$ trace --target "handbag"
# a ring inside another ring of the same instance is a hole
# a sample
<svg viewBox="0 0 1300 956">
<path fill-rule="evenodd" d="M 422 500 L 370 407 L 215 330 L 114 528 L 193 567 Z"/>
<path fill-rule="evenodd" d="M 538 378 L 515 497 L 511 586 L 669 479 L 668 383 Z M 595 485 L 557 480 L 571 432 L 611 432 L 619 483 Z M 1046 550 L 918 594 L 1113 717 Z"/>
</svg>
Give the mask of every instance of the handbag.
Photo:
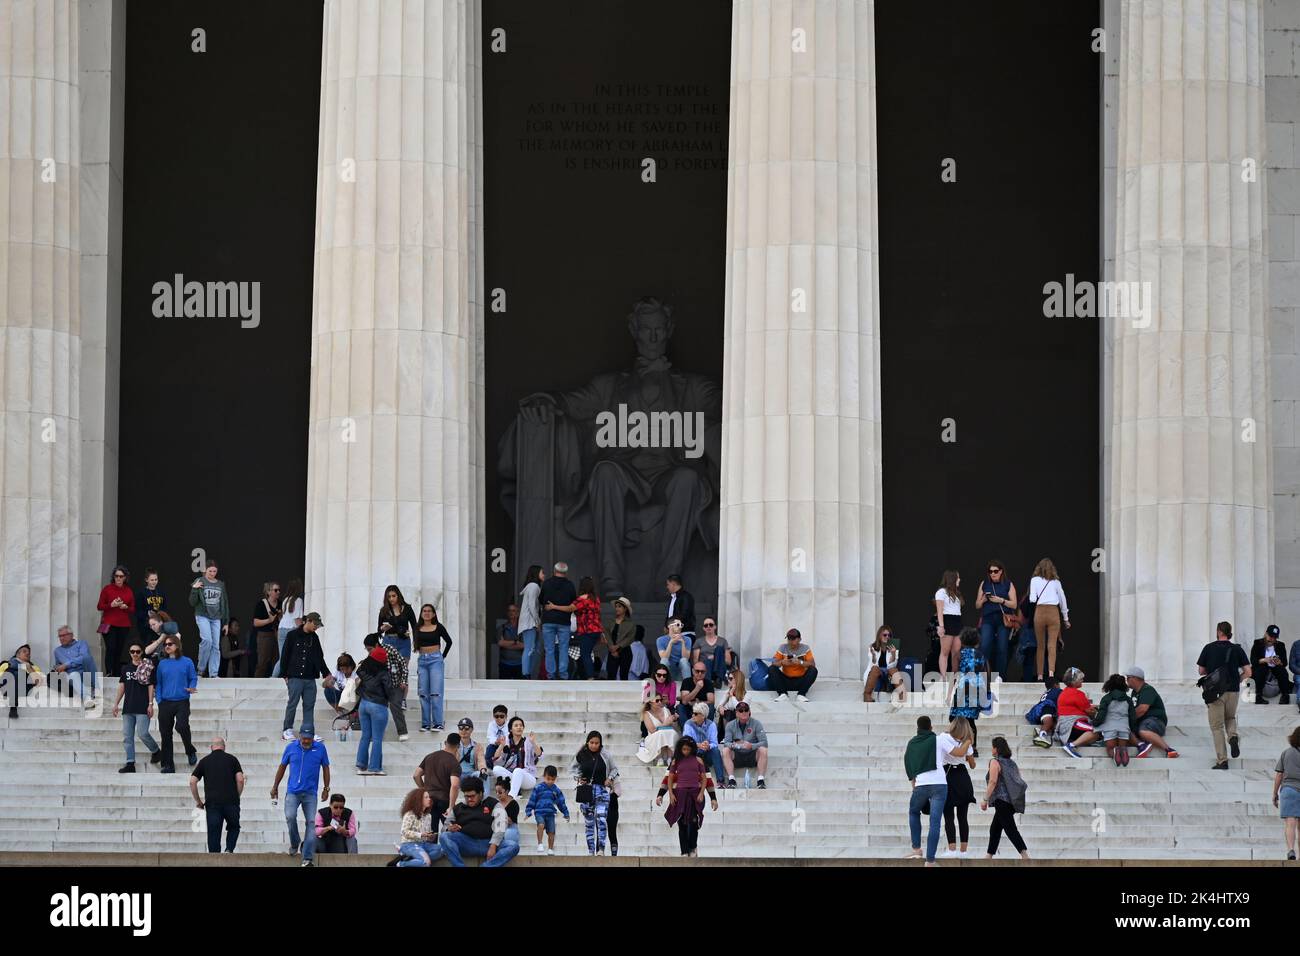
<svg viewBox="0 0 1300 956">
<path fill-rule="evenodd" d="M 581 656 L 581 651 L 580 640 L 575 636 L 571 636 L 568 648 L 568 655 L 571 660 L 577 662 Z"/>
<path fill-rule="evenodd" d="M 341 693 L 338 706 L 346 713 L 356 709 L 358 705 L 359 689 L 360 679 L 358 674 L 354 673 L 348 680 Z"/>
<path fill-rule="evenodd" d="M 107 622 L 106 618 L 103 618 L 97 629 L 98 633 L 102 635 L 107 635 L 110 629 L 110 625 Z"/>
</svg>

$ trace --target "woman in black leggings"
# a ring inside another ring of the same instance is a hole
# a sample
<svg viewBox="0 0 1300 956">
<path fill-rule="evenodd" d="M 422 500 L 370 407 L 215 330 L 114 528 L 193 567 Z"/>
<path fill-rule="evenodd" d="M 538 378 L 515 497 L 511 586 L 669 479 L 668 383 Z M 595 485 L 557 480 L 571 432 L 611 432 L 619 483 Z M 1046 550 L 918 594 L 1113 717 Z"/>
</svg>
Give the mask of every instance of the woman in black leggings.
<svg viewBox="0 0 1300 956">
<path fill-rule="evenodd" d="M 970 805 L 976 803 L 968 766 L 973 769 L 977 763 L 969 747 L 965 758 L 953 763 L 945 763 L 944 767 L 948 788 L 944 811 L 945 826 L 948 845 L 947 856 L 967 856 L 969 837 L 968 810 Z M 973 747 L 973 723 L 962 718 L 956 718 L 948 732 L 961 743 L 970 738 Z M 958 850 L 958 835 L 960 835 L 960 850 Z"/>
<path fill-rule="evenodd" d="M 1019 771 L 1011 755 L 1011 751 L 1005 738 L 1000 736 L 992 739 L 994 758 L 990 763 L 987 778 L 988 782 L 981 810 L 987 810 L 992 803 L 995 813 L 990 832 L 987 859 L 992 859 L 997 852 L 1003 831 L 1024 860 L 1030 859 L 1026 845 L 1016 825 L 1015 811 L 1007 785 L 1007 777 L 1013 771 L 1019 777 Z"/>
</svg>

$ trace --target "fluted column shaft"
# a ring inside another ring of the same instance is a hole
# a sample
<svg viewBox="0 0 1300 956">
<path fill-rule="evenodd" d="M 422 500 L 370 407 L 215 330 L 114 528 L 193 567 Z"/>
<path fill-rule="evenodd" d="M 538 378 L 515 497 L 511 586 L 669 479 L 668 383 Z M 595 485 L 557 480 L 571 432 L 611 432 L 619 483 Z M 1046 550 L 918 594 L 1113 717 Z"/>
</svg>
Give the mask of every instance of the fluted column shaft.
<svg viewBox="0 0 1300 956">
<path fill-rule="evenodd" d="M 1111 616 L 1106 658 L 1110 672 L 1138 663 L 1152 680 L 1194 677 L 1196 656 L 1219 620 L 1231 621 L 1241 642 L 1261 635 L 1271 613 L 1273 574 L 1265 241 L 1263 32 L 1260 0 L 1126 0 L 1122 5 L 1116 231 L 1116 281 L 1148 284 L 1155 301 L 1150 319 L 1114 318 L 1114 344 L 1111 496 L 1107 577 Z"/>
<path fill-rule="evenodd" d="M 412 605 L 432 602 L 458 644 L 447 662 L 447 676 L 470 676 L 482 654 L 483 637 L 473 615 L 482 604 L 474 469 L 478 382 L 471 263 L 472 164 L 475 160 L 474 86 L 471 51 L 477 42 L 475 13 L 469 0 L 326 0 L 325 12 L 311 373 L 306 603 L 326 620 L 322 634 L 328 657 L 344 647 L 355 653 L 364 635 L 373 631 L 384 587 L 395 582 Z"/>
<path fill-rule="evenodd" d="M 80 149 L 80 96 L 78 84 L 78 4 L 73 0 L 0 0 L 0 415 L 0 585 L 8 597 L 0 605 L 0 633 L 7 656 L 18 643 L 31 642 L 39 665 L 48 665 L 56 627 L 64 622 L 78 628 L 81 483 L 80 367 L 81 357 L 79 193 Z"/>
<path fill-rule="evenodd" d="M 800 628 L 825 676 L 861 677 L 863 651 L 881 614 L 880 430 L 874 37 L 874 7 L 871 0 L 738 0 L 733 4 L 724 364 L 723 478 L 721 491 L 720 628 L 746 659 L 774 649 L 790 626 Z"/>
</svg>

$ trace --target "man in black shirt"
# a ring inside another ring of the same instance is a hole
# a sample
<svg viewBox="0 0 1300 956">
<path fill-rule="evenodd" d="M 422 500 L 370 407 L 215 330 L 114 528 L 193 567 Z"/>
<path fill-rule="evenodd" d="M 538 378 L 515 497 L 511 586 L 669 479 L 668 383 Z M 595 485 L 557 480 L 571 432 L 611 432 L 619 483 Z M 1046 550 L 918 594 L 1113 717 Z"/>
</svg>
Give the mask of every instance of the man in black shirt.
<svg viewBox="0 0 1300 956">
<path fill-rule="evenodd" d="M 316 677 L 324 678 L 324 686 L 332 688 L 335 680 L 325 661 L 320 641 L 314 632 L 324 624 L 318 612 L 311 612 L 303 616 L 301 627 L 289 632 L 286 636 L 281 661 L 281 673 L 288 691 L 288 700 L 283 722 L 282 740 L 290 741 L 296 738 L 293 729 L 299 701 L 302 701 L 303 717 L 302 731 L 314 733 L 314 707 L 317 692 Z"/>
<path fill-rule="evenodd" d="M 484 798 L 482 781 L 474 776 L 463 780 L 461 787 L 463 802 L 453 807 L 448 816 L 448 822 L 439 838 L 439 845 L 452 866 L 464 867 L 463 856 L 485 857 L 484 867 L 498 867 L 506 865 L 519 851 L 519 843 L 503 842 L 510 821 L 504 808 L 494 798 Z"/>
<path fill-rule="evenodd" d="M 1276 680 L 1280 690 L 1279 703 L 1284 705 L 1290 703 L 1291 682 L 1287 664 L 1287 654 L 1285 644 L 1280 641 L 1280 630 L 1277 625 L 1268 625 L 1265 636 L 1256 640 L 1251 649 L 1249 660 L 1256 687 L 1255 704 L 1266 705 L 1268 701 L 1264 694 L 1264 687 L 1268 683 L 1270 675 Z"/>
<path fill-rule="evenodd" d="M 208 841 L 208 852 L 219 853 L 223 821 L 226 827 L 226 852 L 233 854 L 240 830 L 240 797 L 246 780 L 239 760 L 226 752 L 224 738 L 213 737 L 210 754 L 202 758 L 192 771 L 189 781 L 190 790 L 197 809 L 206 810 Z M 199 798 L 198 783 L 205 779 L 205 800 Z"/>
<path fill-rule="evenodd" d="M 569 662 L 568 649 L 570 634 L 570 617 L 576 606 L 577 593 L 574 584 L 567 578 L 568 566 L 565 562 L 556 562 L 552 575 L 541 584 L 540 599 L 543 607 L 542 620 L 542 635 L 548 679 L 567 679 Z"/>
<path fill-rule="evenodd" d="M 693 596 L 684 589 L 681 576 L 677 574 L 667 576 L 666 587 L 669 595 L 666 614 L 666 621 L 676 619 L 682 622 L 684 635 L 688 636 L 693 640 L 695 633 L 695 609 Z"/>
<path fill-rule="evenodd" d="M 1223 691 L 1214 701 L 1207 701 L 1207 714 L 1216 752 L 1215 770 L 1228 770 L 1228 759 L 1224 739 L 1226 735 L 1233 759 L 1240 756 L 1237 728 L 1237 711 L 1241 678 L 1251 678 L 1251 669 L 1244 650 L 1232 640 L 1232 626 L 1224 620 L 1217 625 L 1216 640 L 1203 648 L 1197 661 L 1199 673 L 1204 677 L 1218 673 Z"/>
<path fill-rule="evenodd" d="M 706 676 L 707 666 L 700 660 L 692 665 L 692 675 L 683 680 L 678 694 L 676 711 L 680 719 L 680 724 L 683 730 L 693 715 L 693 708 L 696 703 L 706 703 L 709 709 L 708 720 L 714 720 L 716 715 L 715 708 L 715 692 L 714 685 Z"/>
</svg>

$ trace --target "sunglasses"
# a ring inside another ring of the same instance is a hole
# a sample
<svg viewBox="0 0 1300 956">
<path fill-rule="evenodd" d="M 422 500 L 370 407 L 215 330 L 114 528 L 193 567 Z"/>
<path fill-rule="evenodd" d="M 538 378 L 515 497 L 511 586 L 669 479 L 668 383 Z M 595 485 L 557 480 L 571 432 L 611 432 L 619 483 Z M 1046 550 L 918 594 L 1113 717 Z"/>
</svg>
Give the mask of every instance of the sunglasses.
<svg viewBox="0 0 1300 956">
<path fill-rule="evenodd" d="M 717 626 L 711 622 L 707 622 L 702 626 L 707 629 L 715 628 Z"/>
<path fill-rule="evenodd" d="M 282 588 L 276 587 L 269 589 L 274 592 L 280 592 Z"/>
<path fill-rule="evenodd" d="M 745 706 L 736 707 L 737 713 L 748 713 L 751 709 Z"/>
<path fill-rule="evenodd" d="M 882 638 L 887 639 L 892 638 L 892 633 L 888 632 L 884 632 L 881 636 Z"/>
<path fill-rule="evenodd" d="M 987 573 L 994 574 L 998 574 L 1002 573 L 1002 568 L 990 568 Z"/>
<path fill-rule="evenodd" d="M 142 654 L 142 651 L 138 649 L 131 649 L 128 653 L 132 656 L 138 656 Z"/>
<path fill-rule="evenodd" d="M 179 646 L 173 642 L 166 642 L 164 645 L 165 647 L 170 648 Z"/>
</svg>

